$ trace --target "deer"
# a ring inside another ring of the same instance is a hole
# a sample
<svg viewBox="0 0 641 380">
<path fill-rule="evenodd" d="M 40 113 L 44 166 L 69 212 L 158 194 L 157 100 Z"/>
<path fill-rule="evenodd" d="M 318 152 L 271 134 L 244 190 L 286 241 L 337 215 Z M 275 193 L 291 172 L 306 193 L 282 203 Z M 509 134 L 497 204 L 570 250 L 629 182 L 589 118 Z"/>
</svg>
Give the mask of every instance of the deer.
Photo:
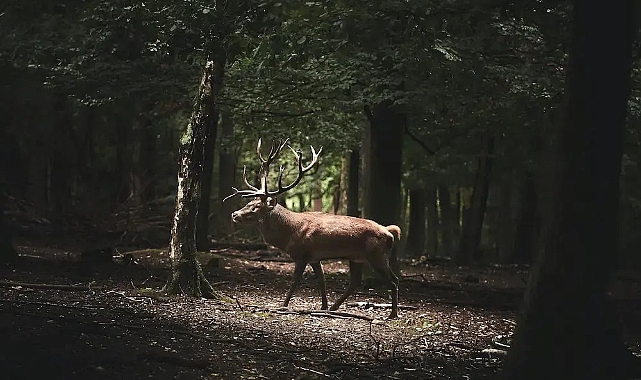
<svg viewBox="0 0 641 380">
<path fill-rule="evenodd" d="M 259 177 L 260 188 L 250 184 L 246 176 L 246 167 L 243 167 L 243 180 L 247 189 L 240 190 L 232 186 L 233 193 L 226 197 L 223 202 L 235 196 L 252 199 L 245 206 L 231 214 L 232 223 L 239 226 L 250 225 L 257 226 L 265 243 L 286 252 L 294 262 L 294 271 L 291 284 L 282 303 L 282 308 L 287 308 L 294 293 L 300 285 L 305 268 L 309 264 L 317 278 L 321 299 L 321 310 L 327 310 L 328 304 L 325 278 L 321 261 L 331 259 L 349 259 L 349 269 L 350 281 L 346 290 L 333 304 L 328 310 L 335 311 L 361 284 L 364 263 L 368 263 L 382 278 L 391 291 L 392 304 L 389 319 L 398 318 L 398 278 L 390 267 L 387 257 L 395 257 L 402 230 L 396 225 L 383 226 L 372 220 L 356 217 L 316 212 L 295 212 L 279 204 L 277 197 L 297 186 L 305 174 L 317 164 L 323 147 L 317 151 L 311 145 L 311 161 L 303 167 L 303 157 L 301 149 L 295 150 L 288 143 L 289 139 L 279 142 L 274 142 L 266 158 L 261 153 L 262 139 L 258 139 L 257 148 L 258 158 L 260 162 Z M 294 153 L 298 171 L 295 180 L 288 185 L 282 186 L 284 168 L 281 164 L 277 180 L 277 189 L 269 190 L 267 186 L 269 167 L 286 146 Z"/>
</svg>

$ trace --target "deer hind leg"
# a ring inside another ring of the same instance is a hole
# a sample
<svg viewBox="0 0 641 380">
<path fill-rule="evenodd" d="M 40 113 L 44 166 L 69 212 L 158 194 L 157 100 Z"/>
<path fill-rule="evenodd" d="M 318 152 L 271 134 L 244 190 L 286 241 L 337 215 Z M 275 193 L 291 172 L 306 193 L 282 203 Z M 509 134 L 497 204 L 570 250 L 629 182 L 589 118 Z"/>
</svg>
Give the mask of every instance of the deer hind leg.
<svg viewBox="0 0 641 380">
<path fill-rule="evenodd" d="M 391 291 L 392 301 L 392 309 L 388 319 L 398 318 L 398 288 L 399 280 L 395 273 L 392 271 L 387 262 L 383 262 L 382 264 L 372 264 L 372 266 L 379 275 L 384 279 L 388 286 Z"/>
<path fill-rule="evenodd" d="M 362 279 L 363 263 L 353 261 L 349 260 L 350 270 L 350 283 L 344 294 L 337 300 L 335 302 L 329 310 L 337 310 L 340 305 L 351 295 L 352 295 L 357 288 L 361 285 Z"/>
<path fill-rule="evenodd" d="M 317 277 L 318 285 L 322 300 L 321 310 L 327 310 L 328 306 L 328 303 L 326 291 L 326 285 L 324 273 L 320 262 L 313 262 L 309 264 Z"/>
<path fill-rule="evenodd" d="M 292 283 L 287 293 L 283 302 L 282 307 L 287 307 L 292 296 L 300 284 L 307 262 L 303 261 L 295 261 L 295 266 Z"/>
</svg>

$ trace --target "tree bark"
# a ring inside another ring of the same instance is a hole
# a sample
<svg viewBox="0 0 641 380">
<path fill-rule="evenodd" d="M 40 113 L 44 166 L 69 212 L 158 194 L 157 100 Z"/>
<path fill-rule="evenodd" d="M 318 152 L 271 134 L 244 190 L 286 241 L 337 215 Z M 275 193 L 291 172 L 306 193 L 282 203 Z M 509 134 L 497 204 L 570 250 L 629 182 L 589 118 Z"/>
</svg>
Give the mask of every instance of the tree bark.
<svg viewBox="0 0 641 380">
<path fill-rule="evenodd" d="M 476 257 L 481 241 L 481 236 L 489 190 L 489 178 L 493 159 L 492 157 L 494 146 L 493 137 L 489 131 L 484 134 L 483 141 L 483 148 L 478 160 L 478 166 L 469 214 L 465 221 L 461 243 L 460 253 L 456 260 L 461 264 L 468 264 Z"/>
<path fill-rule="evenodd" d="M 439 244 L 438 239 L 439 223 L 437 197 L 437 187 L 433 185 L 428 185 L 428 189 L 426 190 L 427 210 L 427 222 L 426 239 L 427 247 L 426 252 L 429 257 L 434 257 L 438 255 L 438 250 Z"/>
<path fill-rule="evenodd" d="M 438 186 L 438 196 L 441 213 L 441 220 L 440 227 L 442 239 L 442 255 L 452 257 L 455 253 L 455 238 L 458 238 L 459 234 L 460 211 L 456 208 L 457 206 L 451 204 L 451 198 L 449 188 L 446 186 Z"/>
<path fill-rule="evenodd" d="M 167 293 L 172 294 L 182 293 L 197 297 L 216 297 L 216 293 L 205 277 L 196 255 L 196 222 L 201 194 L 202 167 L 204 159 L 204 148 L 207 141 L 207 131 L 213 121 L 216 98 L 221 88 L 225 59 L 221 58 L 208 60 L 205 65 L 204 70 L 190 120 L 181 137 L 179 147 L 180 162 L 178 172 L 178 185 L 175 212 L 171 231 L 170 256 L 172 263 L 172 274 L 164 288 Z"/>
<path fill-rule="evenodd" d="M 500 187 L 500 205 L 498 218 L 497 235 L 497 249 L 500 263 L 506 263 L 511 262 L 512 258 L 514 243 L 514 232 L 512 212 L 512 181 L 504 177 Z"/>
<path fill-rule="evenodd" d="M 537 187 L 532 171 L 527 171 L 522 190 L 520 215 L 517 224 L 511 260 L 518 263 L 531 263 L 535 252 L 541 225 L 541 217 L 539 211 Z"/>
<path fill-rule="evenodd" d="M 215 107 L 211 110 L 212 114 L 207 119 L 205 127 L 205 140 L 203 150 L 203 158 L 201 184 L 201 191 L 196 224 L 196 240 L 197 250 L 202 251 L 208 251 L 210 246 L 209 225 L 209 219 L 211 200 L 213 173 L 214 166 L 215 148 L 219 115 L 218 109 Z M 213 75 L 223 75 L 223 73 L 216 73 Z"/>
<path fill-rule="evenodd" d="M 425 253 L 426 243 L 426 191 L 422 188 L 414 188 L 409 190 L 409 224 L 405 249 L 408 257 L 419 257 Z"/>
<path fill-rule="evenodd" d="M 71 183 L 73 164 L 69 153 L 73 151 L 71 145 L 69 133 L 72 123 L 72 111 L 66 95 L 60 94 L 56 97 L 55 108 L 55 142 L 50 161 L 50 171 L 49 184 L 50 204 L 55 212 L 61 213 L 69 210 L 71 206 Z"/>
<path fill-rule="evenodd" d="M 11 243 L 11 239 L 10 234 L 4 222 L 4 208 L 2 203 L 4 195 L 1 187 L 0 189 L 0 264 L 13 264 L 18 259 L 18 255 L 16 251 Z"/>
<path fill-rule="evenodd" d="M 231 218 L 231 214 L 234 210 L 234 206 L 232 202 L 226 202 L 222 203 L 222 199 L 231 193 L 231 189 L 235 182 L 236 165 L 236 161 L 233 149 L 234 127 L 233 121 L 228 110 L 221 110 L 221 140 L 219 156 L 219 168 L 218 195 L 220 210 L 218 219 L 221 232 L 226 235 L 232 233 L 233 229 Z"/>
<path fill-rule="evenodd" d="M 360 167 L 360 154 L 359 149 L 356 148 L 351 150 L 349 155 L 348 172 L 347 197 L 347 202 L 346 211 L 347 215 L 358 217 L 360 216 L 359 203 L 359 189 L 360 177 L 359 173 Z"/>
<path fill-rule="evenodd" d="M 368 172 L 367 178 L 368 184 L 368 194 L 366 198 L 366 217 L 383 225 L 400 224 L 400 217 L 402 202 L 402 193 L 401 188 L 404 116 L 394 108 L 390 101 L 384 101 L 370 108 L 366 107 L 365 112 L 369 121 Z M 398 266 L 397 257 L 390 257 L 390 264 L 393 268 Z"/>
<path fill-rule="evenodd" d="M 532 271 L 523 307 L 502 374 L 504 379 L 617 379 L 639 377 L 640 366 L 609 327 L 605 293 L 608 276 L 618 255 L 618 226 L 619 184 L 628 95 L 630 86 L 631 48 L 633 36 L 633 2 L 617 2 L 604 5 L 594 2 L 574 1 L 573 29 L 566 83 L 566 118 L 560 132 L 558 157 L 555 161 L 555 196 L 551 220 L 546 221 L 545 245 Z"/>
<path fill-rule="evenodd" d="M 116 166 L 118 182 L 117 183 L 117 194 L 116 198 L 119 204 L 125 203 L 133 194 L 133 188 L 131 178 L 131 164 L 130 137 L 131 123 L 128 117 L 128 113 L 125 106 L 115 111 L 117 116 L 115 120 L 116 138 L 116 157 L 117 161 Z"/>
<path fill-rule="evenodd" d="M 143 127 L 140 149 L 139 158 L 142 172 L 141 175 L 141 193 L 140 195 L 142 202 L 148 202 L 154 200 L 156 197 L 156 178 L 157 172 L 156 168 L 157 154 L 157 132 L 150 118 L 146 118 L 142 120 L 142 129 Z"/>
</svg>

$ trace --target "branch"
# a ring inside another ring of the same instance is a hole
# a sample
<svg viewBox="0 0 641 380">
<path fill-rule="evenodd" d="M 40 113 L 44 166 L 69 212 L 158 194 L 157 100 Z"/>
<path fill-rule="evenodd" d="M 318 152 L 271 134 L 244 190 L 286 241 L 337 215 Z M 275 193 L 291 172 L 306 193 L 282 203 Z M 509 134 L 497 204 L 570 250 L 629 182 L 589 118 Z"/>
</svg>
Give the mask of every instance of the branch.
<svg viewBox="0 0 641 380">
<path fill-rule="evenodd" d="M 405 129 L 405 133 L 414 141 L 420 145 L 425 151 L 432 155 L 436 155 L 436 152 L 431 149 L 421 140 L 417 137 L 406 127 Z"/>
<path fill-rule="evenodd" d="M 300 117 L 315 113 L 315 110 L 310 110 L 299 113 L 280 112 L 278 111 L 256 110 L 252 110 L 251 113 L 254 114 L 264 114 L 269 115 L 275 117 Z"/>
<path fill-rule="evenodd" d="M 338 311 L 316 310 L 287 310 L 275 309 L 277 310 L 257 308 L 253 310 L 264 311 L 279 314 L 287 314 L 304 315 L 308 315 L 318 317 L 341 318 L 350 318 L 359 319 L 372 322 L 374 318 L 362 315 L 351 313 Z"/>
<path fill-rule="evenodd" d="M 14 287 L 18 287 L 36 289 L 49 289 L 69 291 L 87 291 L 91 290 L 90 285 L 83 286 L 79 285 L 52 284 L 20 283 L 22 282 L 4 281 L 0 281 L 0 287 L 5 287 L 9 288 Z"/>
</svg>

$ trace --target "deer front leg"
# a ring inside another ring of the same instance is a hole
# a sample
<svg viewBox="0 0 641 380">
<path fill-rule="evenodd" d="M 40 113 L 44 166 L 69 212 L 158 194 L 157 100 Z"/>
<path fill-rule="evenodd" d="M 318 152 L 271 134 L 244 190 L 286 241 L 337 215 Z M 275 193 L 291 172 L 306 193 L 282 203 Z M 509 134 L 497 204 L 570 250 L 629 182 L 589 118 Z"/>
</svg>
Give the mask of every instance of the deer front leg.
<svg viewBox="0 0 641 380">
<path fill-rule="evenodd" d="M 356 262 L 349 260 L 350 270 L 350 283 L 344 294 L 334 303 L 330 310 L 337 310 L 340 305 L 351 295 L 352 295 L 357 288 L 361 285 L 362 277 L 363 263 Z"/>
<path fill-rule="evenodd" d="M 293 294 L 300 284 L 302 277 L 304 271 L 307 264 L 306 261 L 295 261 L 295 267 L 293 277 L 293 281 L 289 289 L 283 302 L 282 307 L 287 307 L 291 298 Z"/>
<path fill-rule="evenodd" d="M 326 291 L 326 286 L 324 274 L 321 263 L 319 262 L 313 262 L 309 264 L 317 277 L 318 285 L 322 300 L 321 310 L 327 310 L 328 306 L 327 296 Z"/>
</svg>

